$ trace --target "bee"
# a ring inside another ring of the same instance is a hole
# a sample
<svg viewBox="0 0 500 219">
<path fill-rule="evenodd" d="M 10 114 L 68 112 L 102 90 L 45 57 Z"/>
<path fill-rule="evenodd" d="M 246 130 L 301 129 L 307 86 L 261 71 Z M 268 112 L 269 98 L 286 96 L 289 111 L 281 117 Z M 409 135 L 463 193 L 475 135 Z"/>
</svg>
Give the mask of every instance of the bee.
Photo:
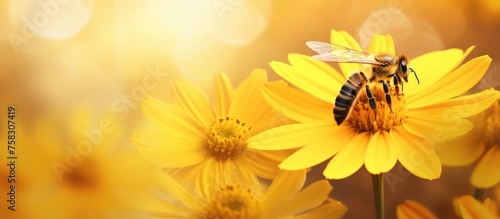
<svg viewBox="0 0 500 219">
<path fill-rule="evenodd" d="M 408 67 L 408 58 L 403 55 L 397 57 L 390 54 L 371 54 L 338 45 L 315 41 L 309 41 L 305 44 L 320 55 L 310 57 L 314 59 L 327 62 L 344 63 L 355 63 L 368 64 L 372 65 L 371 74 L 369 78 L 362 72 L 356 72 L 349 76 L 339 92 L 336 98 L 333 111 L 334 117 L 338 125 L 342 124 L 349 114 L 352 106 L 357 99 L 359 92 L 364 85 L 371 110 L 376 110 L 376 103 L 373 94 L 368 85 L 369 82 L 377 82 L 381 83 L 385 94 L 386 101 L 392 114 L 392 101 L 389 92 L 389 86 L 391 79 L 395 87 L 396 96 L 399 98 L 400 94 L 399 87 L 401 84 L 401 92 L 403 89 L 403 80 L 408 83 L 408 70 L 414 74 L 419 85 L 419 80 L 414 70 Z"/>
</svg>

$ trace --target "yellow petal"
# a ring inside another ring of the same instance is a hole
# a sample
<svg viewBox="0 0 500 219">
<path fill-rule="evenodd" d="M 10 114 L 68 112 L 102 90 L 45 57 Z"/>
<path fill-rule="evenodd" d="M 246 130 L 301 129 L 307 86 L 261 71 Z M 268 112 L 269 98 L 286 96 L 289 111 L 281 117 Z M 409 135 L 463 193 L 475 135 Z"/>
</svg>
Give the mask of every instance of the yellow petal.
<svg viewBox="0 0 500 219">
<path fill-rule="evenodd" d="M 318 138 L 315 139 L 305 146 L 290 156 L 282 162 L 279 166 L 281 169 L 290 170 L 295 170 L 307 168 L 311 167 L 322 162 L 331 157 L 343 148 L 346 142 L 348 142 L 354 136 L 356 132 L 349 128 L 338 128 L 333 132 L 329 135 Z"/>
<path fill-rule="evenodd" d="M 263 151 L 251 149 L 250 148 L 244 151 L 244 158 L 247 159 L 249 166 L 257 176 L 268 179 L 272 179 L 278 174 L 279 170 L 278 166 L 284 159 L 290 155 L 293 151 L 289 150 L 271 151 Z"/>
<path fill-rule="evenodd" d="M 431 180 L 439 178 L 442 169 L 441 164 L 439 159 L 432 148 L 426 140 L 418 137 L 410 133 L 401 127 L 394 127 L 391 133 L 396 144 L 397 154 L 398 159 L 401 164 L 411 173 L 418 177 Z"/>
<path fill-rule="evenodd" d="M 339 45 L 356 50 L 360 51 L 364 51 L 355 39 L 348 33 L 344 31 L 338 31 L 332 30 L 331 32 L 330 39 L 331 43 Z M 348 78 L 352 73 L 357 72 L 361 68 L 361 64 L 351 63 L 339 63 L 340 68 L 345 78 Z"/>
<path fill-rule="evenodd" d="M 203 161 L 206 157 L 206 149 L 202 144 L 203 139 L 191 139 L 189 140 L 177 138 L 173 135 L 164 135 L 157 131 L 142 130 L 134 133 L 131 139 L 136 146 L 137 151 L 149 161 L 159 166 L 173 168 L 189 166 Z"/>
<path fill-rule="evenodd" d="M 304 214 L 302 214 L 293 218 L 300 219 L 316 219 L 321 218 L 338 219 L 342 218 L 347 211 L 349 209 L 346 207 L 341 203 L 337 201 L 333 200 L 328 200 L 326 203 Z"/>
<path fill-rule="evenodd" d="M 229 111 L 229 115 L 237 117 L 239 119 L 251 124 L 255 123 L 253 115 L 256 111 L 261 111 L 262 106 L 257 104 L 263 101 L 262 99 L 261 90 L 263 86 L 267 80 L 267 74 L 264 70 L 260 69 L 255 69 L 249 77 L 242 82 L 236 90 L 233 95 Z"/>
<path fill-rule="evenodd" d="M 408 97 L 407 102 L 407 107 L 414 108 L 432 105 L 463 94 L 474 86 L 482 79 L 488 68 L 491 62 L 491 58 L 488 56 L 482 56 L 473 59 L 461 66 L 432 85 L 424 90 L 414 95 Z"/>
<path fill-rule="evenodd" d="M 483 203 L 483 205 L 490 213 L 494 215 L 498 218 L 498 208 L 497 203 L 489 198 L 486 198 Z"/>
<path fill-rule="evenodd" d="M 181 203 L 183 203 L 187 205 L 187 207 L 194 208 L 197 206 L 192 204 L 197 202 L 197 197 L 194 196 L 181 185 L 173 179 L 173 178 L 161 171 L 158 171 L 156 175 L 160 182 L 163 186 L 161 187 L 164 192 L 168 195 L 176 199 Z M 196 210 L 202 210 L 200 209 L 193 209 Z"/>
<path fill-rule="evenodd" d="M 290 54 L 288 57 L 291 65 L 298 69 L 296 71 L 321 80 L 315 80 L 326 88 L 337 85 L 341 85 L 345 82 L 346 78 L 339 72 L 333 68 L 328 64 L 322 61 L 314 60 L 307 56 L 298 54 Z"/>
<path fill-rule="evenodd" d="M 262 197 L 261 200 L 263 211 L 268 211 L 274 208 L 294 196 L 298 192 L 299 192 L 304 184 L 306 176 L 306 170 L 298 170 L 296 171 L 280 171 L 280 172 L 273 181 Z"/>
<path fill-rule="evenodd" d="M 186 209 L 181 206 L 180 205 L 168 202 L 159 198 L 153 197 L 146 201 L 144 200 L 137 200 L 133 198 L 126 200 L 124 200 L 139 210 L 155 216 L 167 218 L 180 218 L 187 217 Z"/>
<path fill-rule="evenodd" d="M 327 180 L 320 180 L 311 184 L 306 188 L 301 191 L 291 198 L 277 206 L 266 214 L 266 218 L 287 218 L 309 210 L 320 205 L 327 198 L 329 194 L 332 189 L 332 187 Z"/>
<path fill-rule="evenodd" d="M 231 99 L 233 94 L 233 89 L 229 80 L 225 74 L 220 73 L 215 76 L 215 89 L 216 109 L 217 117 L 220 118 L 225 116 L 228 115 L 230 104 Z"/>
<path fill-rule="evenodd" d="M 447 140 L 455 138 L 464 134 L 472 130 L 473 126 L 469 120 L 463 119 L 458 119 L 436 118 L 431 117 L 425 118 L 425 114 L 417 116 L 413 116 L 416 118 L 408 118 L 404 119 L 403 123 L 403 127 L 410 132 L 422 138 L 425 138 L 431 140 L 436 143 L 441 143 Z"/>
<path fill-rule="evenodd" d="M 401 204 L 397 206 L 397 218 L 400 219 L 437 219 L 437 217 L 431 212 L 426 208 L 420 204 L 416 202 L 408 200 L 406 200 Z"/>
<path fill-rule="evenodd" d="M 206 126 L 200 126 L 194 119 L 194 118 L 185 114 L 186 112 L 178 107 L 172 106 L 150 96 L 146 96 L 143 100 L 141 104 L 141 108 L 145 117 L 151 122 L 158 128 L 165 133 L 170 132 L 176 132 L 183 135 L 179 137 L 196 138 L 200 138 L 204 137 L 204 133 Z"/>
<path fill-rule="evenodd" d="M 365 158 L 365 166 L 368 171 L 372 174 L 378 174 L 387 172 L 395 166 L 397 160 L 397 156 L 395 146 L 396 145 L 392 137 L 388 132 L 384 131 L 379 131 L 372 135 L 369 140 L 368 144 L 366 145 Z M 359 145 L 360 148 L 364 145 Z"/>
<path fill-rule="evenodd" d="M 392 37 L 389 35 L 384 35 L 376 34 L 372 39 L 369 45 L 367 52 L 371 54 L 384 53 L 395 55 L 395 51 L 394 44 Z"/>
<path fill-rule="evenodd" d="M 494 186 L 500 182 L 500 150 L 499 146 L 492 146 L 480 160 L 473 171 L 471 177 L 471 184 L 478 188 L 489 188 Z"/>
<path fill-rule="evenodd" d="M 351 175 L 357 171 L 364 163 L 365 152 L 368 141 L 372 134 L 365 132 L 364 133 L 360 133 L 350 140 L 346 145 L 339 153 L 334 156 L 328 164 L 323 173 L 327 179 L 342 179 L 347 177 Z"/>
<path fill-rule="evenodd" d="M 476 200 L 472 197 L 472 196 L 468 195 L 462 197 L 458 199 L 458 204 L 461 215 L 464 219 L 495 219 L 495 216 L 493 215 L 483 206 Z"/>
<path fill-rule="evenodd" d="M 484 143 L 471 132 L 464 135 L 444 142 L 439 144 L 435 147 L 435 151 L 437 155 L 441 161 L 442 165 L 447 166 L 465 166 L 470 164 L 478 159 L 484 152 L 485 148 Z"/>
<path fill-rule="evenodd" d="M 334 126 L 332 121 L 321 121 L 317 122 L 285 125 L 262 132 L 252 137 L 248 141 L 248 147 L 261 150 L 279 150 L 295 148 L 303 146 L 314 142 L 319 137 L 328 136 L 342 128 L 338 126 Z"/>
<path fill-rule="evenodd" d="M 417 108 L 412 108 L 408 110 L 407 115 L 409 117 L 420 117 L 424 116 L 425 118 L 434 117 L 448 119 L 452 120 L 452 119 L 468 117 L 475 115 L 489 108 L 492 104 L 496 102 L 500 96 L 498 91 L 491 89 L 474 94 L 454 98 L 435 104 L 423 107 Z"/>
<path fill-rule="evenodd" d="M 424 54 L 413 59 L 409 62 L 410 67 L 414 69 L 419 79 L 420 83 L 418 85 L 416 78 L 409 79 L 409 82 L 404 84 L 404 89 L 405 95 L 410 96 L 421 92 L 429 88 L 433 84 L 445 77 L 462 62 L 465 57 L 471 52 L 474 47 L 469 47 L 465 53 L 460 49 L 451 49 L 439 51 L 435 51 L 428 53 Z M 414 75 L 410 75 L 409 77 L 414 77 Z"/>
<path fill-rule="evenodd" d="M 271 105 L 276 111 L 289 118 L 301 122 L 308 122 L 320 120 L 333 120 L 333 103 L 321 101 L 306 93 L 290 87 L 282 83 L 266 83 L 265 87 L 263 88 L 264 98 L 270 106 Z"/>
<path fill-rule="evenodd" d="M 173 88 L 173 93 L 175 100 L 184 111 L 189 112 L 188 114 L 195 118 L 196 122 L 202 127 L 206 127 L 212 123 L 215 116 L 214 110 L 205 94 L 196 86 L 192 83 L 187 81 L 175 81 Z"/>
<path fill-rule="evenodd" d="M 333 102 L 336 94 L 340 89 L 343 82 L 336 81 L 334 78 L 324 72 L 317 70 L 304 68 L 305 66 L 298 67 L 279 62 L 274 61 L 270 63 L 270 65 L 276 73 L 288 82 L 294 85 L 301 90 L 315 97 L 328 103 Z M 290 62 L 301 65 L 306 65 L 303 63 L 312 62 L 317 62 L 306 56 L 295 54 L 290 54 L 289 57 Z"/>
</svg>

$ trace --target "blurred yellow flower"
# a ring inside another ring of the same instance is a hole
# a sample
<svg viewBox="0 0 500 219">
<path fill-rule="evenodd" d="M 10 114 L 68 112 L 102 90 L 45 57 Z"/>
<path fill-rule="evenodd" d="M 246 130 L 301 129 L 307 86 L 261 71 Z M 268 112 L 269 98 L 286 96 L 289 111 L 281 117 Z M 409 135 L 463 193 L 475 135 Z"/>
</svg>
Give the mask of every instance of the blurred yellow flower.
<svg viewBox="0 0 500 219">
<path fill-rule="evenodd" d="M 418 203 L 410 200 L 405 200 L 402 204 L 398 205 L 396 210 L 397 212 L 397 218 L 400 219 L 437 219 L 437 217 L 425 207 Z"/>
<path fill-rule="evenodd" d="M 496 99 L 493 91 L 489 90 L 474 95 L 460 96 L 471 88 L 482 78 L 490 64 L 491 58 L 487 56 L 477 57 L 458 67 L 472 48 L 464 52 L 459 49 L 451 49 L 424 54 L 411 60 L 410 65 L 418 74 L 420 84 L 411 78 L 400 90 L 401 96 L 396 98 L 394 86 L 390 86 L 390 94 L 393 100 L 391 112 L 385 100 L 385 94 L 380 83 L 369 83 L 377 104 L 376 112 L 370 109 L 364 89 L 360 91 L 359 97 L 353 108 L 356 108 L 340 127 L 334 121 L 332 111 L 334 100 L 347 78 L 354 72 L 370 72 L 369 66 L 352 63 L 339 63 L 343 75 L 328 64 L 314 60 L 307 56 L 295 54 L 288 55 L 291 65 L 274 61 L 269 64 L 279 75 L 299 89 L 293 88 L 280 83 L 266 84 L 263 90 L 266 101 L 276 110 L 301 123 L 274 128 L 250 138 L 248 147 L 263 150 L 278 150 L 303 147 L 278 165 L 282 169 L 293 170 L 311 167 L 332 157 L 323 173 L 328 179 L 339 179 L 347 177 L 355 172 L 364 164 L 369 173 L 376 175 L 391 170 L 398 160 L 412 174 L 425 179 L 437 179 L 441 173 L 441 164 L 433 149 L 435 142 L 461 135 L 472 129 L 472 123 L 462 118 L 474 115 L 488 108 Z M 367 53 L 384 53 L 395 54 L 393 39 L 389 36 L 376 35 L 372 40 Z M 362 51 L 360 45 L 346 32 L 332 31 L 331 43 Z"/>
<path fill-rule="evenodd" d="M 23 218 L 107 218 L 111 217 L 126 218 L 141 218 L 141 212 L 131 207 L 127 200 L 137 198 L 145 191 L 154 187 L 154 178 L 148 175 L 148 165 L 129 143 L 127 148 L 128 134 L 123 133 L 123 127 L 127 126 L 119 121 L 111 112 L 103 113 L 101 118 L 92 116 L 90 107 L 83 106 L 68 115 L 56 113 L 47 115 L 30 121 L 31 127 L 26 127 L 29 123 L 22 123 L 19 131 L 19 160 L 23 161 L 19 167 L 19 171 L 23 175 L 18 199 L 22 207 Z M 103 132 L 99 125 L 102 121 L 106 121 L 109 132 Z"/>
<path fill-rule="evenodd" d="M 464 135 L 439 144 L 436 148 L 436 152 L 443 165 L 456 166 L 464 166 L 472 163 L 478 161 L 473 171 L 471 178 L 472 185 L 477 188 L 489 188 L 497 185 L 500 181 L 500 105 L 500 92 L 497 91 L 498 100 L 488 109 L 481 113 L 470 118 L 470 121 L 475 125 L 472 131 Z"/>
<path fill-rule="evenodd" d="M 215 78 L 215 111 L 208 99 L 195 85 L 187 81 L 176 81 L 173 86 L 173 92 L 174 104 L 165 103 L 152 97 L 145 98 L 141 104 L 144 116 L 158 128 L 154 130 L 142 129 L 133 134 L 132 139 L 137 149 L 146 159 L 160 167 L 165 167 L 167 172 L 183 184 L 192 184 L 201 189 L 207 184 L 211 185 L 215 183 L 228 182 L 239 183 L 243 185 L 258 184 L 257 176 L 271 179 L 279 172 L 278 165 L 290 153 L 282 151 L 271 152 L 261 151 L 247 147 L 247 140 L 255 134 L 281 124 L 284 120 L 277 118 L 279 114 L 273 111 L 271 107 L 266 104 L 261 93 L 261 88 L 267 80 L 267 73 L 263 70 L 256 70 L 234 91 L 227 77 L 223 74 L 218 74 Z"/>
<path fill-rule="evenodd" d="M 465 219 L 499 219 L 500 217 L 498 213 L 498 207 L 496 202 L 491 200 L 492 199 L 487 198 L 482 204 L 471 196 L 467 195 L 459 198 L 454 199 L 454 204 L 455 210 L 458 216 Z"/>
<path fill-rule="evenodd" d="M 469 195 L 462 196 L 454 199 L 453 202 L 455 212 L 460 218 L 469 219 L 499 219 L 500 217 L 498 213 L 498 201 L 500 201 L 500 187 L 496 187 L 496 202 L 488 198 L 481 204 L 481 203 Z M 407 200 L 401 204 L 397 206 L 397 219 L 436 219 L 437 217 L 425 207 L 418 203 L 410 200 Z"/>
<path fill-rule="evenodd" d="M 254 219 L 296 218 L 305 219 L 330 218 L 341 218 L 348 209 L 339 202 L 327 197 L 332 189 L 327 180 L 323 180 L 317 181 L 302 189 L 306 176 L 306 170 L 299 170 L 297 171 L 283 171 L 278 174 L 267 189 L 257 189 L 236 184 L 222 185 L 216 190 L 207 194 L 192 192 L 184 187 L 168 175 L 162 172 L 158 175 L 163 187 L 166 197 L 157 199 L 153 202 L 149 203 L 138 203 L 138 207 L 154 215 L 169 218 L 214 218 L 235 219 L 239 218 Z"/>
</svg>

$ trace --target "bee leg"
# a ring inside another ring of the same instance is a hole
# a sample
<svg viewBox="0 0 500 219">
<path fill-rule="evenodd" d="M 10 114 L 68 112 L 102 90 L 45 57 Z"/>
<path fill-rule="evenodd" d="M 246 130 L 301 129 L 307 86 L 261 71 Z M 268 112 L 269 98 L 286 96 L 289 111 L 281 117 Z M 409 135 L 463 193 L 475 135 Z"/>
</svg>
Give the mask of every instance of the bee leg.
<svg viewBox="0 0 500 219">
<path fill-rule="evenodd" d="M 401 96 L 399 88 L 398 84 L 399 85 L 401 81 L 400 80 L 398 77 L 399 76 L 394 76 L 394 77 L 395 93 L 397 98 L 399 99 L 397 100 L 400 100 L 400 96 Z"/>
<path fill-rule="evenodd" d="M 378 81 L 381 82 L 383 85 L 383 89 L 385 93 L 386 97 L 386 101 L 389 106 L 391 114 L 392 112 L 393 114 L 392 107 L 392 101 L 389 91 L 388 84 L 383 80 Z"/>
<path fill-rule="evenodd" d="M 376 103 L 371 90 L 370 89 L 368 85 L 366 85 L 366 92 L 368 99 L 371 109 L 375 111 L 376 109 Z"/>
</svg>

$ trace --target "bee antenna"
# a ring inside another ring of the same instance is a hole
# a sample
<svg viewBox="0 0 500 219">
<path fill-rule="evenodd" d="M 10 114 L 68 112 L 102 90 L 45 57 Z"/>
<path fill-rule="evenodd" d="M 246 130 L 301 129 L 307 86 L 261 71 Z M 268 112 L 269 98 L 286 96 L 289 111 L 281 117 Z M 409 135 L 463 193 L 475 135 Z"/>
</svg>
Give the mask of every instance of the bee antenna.
<svg viewBox="0 0 500 219">
<path fill-rule="evenodd" d="M 419 84 L 419 80 L 417 75 L 415 71 L 411 68 L 408 69 L 413 73 L 414 73 L 415 76 L 418 84 Z"/>
</svg>

